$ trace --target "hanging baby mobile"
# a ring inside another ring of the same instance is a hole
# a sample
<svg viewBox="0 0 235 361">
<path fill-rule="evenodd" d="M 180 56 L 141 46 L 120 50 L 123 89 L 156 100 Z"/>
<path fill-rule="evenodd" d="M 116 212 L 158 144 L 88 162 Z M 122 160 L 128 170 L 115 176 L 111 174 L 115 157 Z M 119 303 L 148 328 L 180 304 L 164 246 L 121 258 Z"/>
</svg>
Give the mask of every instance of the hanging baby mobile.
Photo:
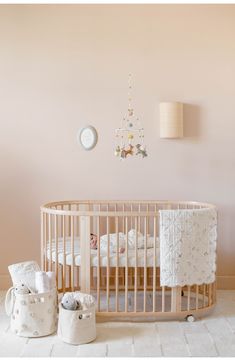
<svg viewBox="0 0 235 361">
<path fill-rule="evenodd" d="M 115 156 L 119 157 L 121 160 L 135 155 L 143 158 L 147 157 L 147 153 L 146 148 L 144 142 L 144 129 L 142 128 L 138 117 L 135 116 L 134 109 L 132 105 L 132 95 L 131 74 L 129 74 L 128 89 L 128 110 L 127 115 L 124 116 L 121 123 L 121 127 L 116 129 L 115 132 L 116 143 Z"/>
</svg>

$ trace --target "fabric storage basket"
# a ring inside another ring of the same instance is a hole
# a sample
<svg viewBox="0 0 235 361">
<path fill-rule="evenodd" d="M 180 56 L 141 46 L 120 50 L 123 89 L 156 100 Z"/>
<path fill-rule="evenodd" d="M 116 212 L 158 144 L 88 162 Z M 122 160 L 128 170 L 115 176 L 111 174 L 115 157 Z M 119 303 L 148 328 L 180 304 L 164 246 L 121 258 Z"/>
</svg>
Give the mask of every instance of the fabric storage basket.
<svg viewBox="0 0 235 361">
<path fill-rule="evenodd" d="M 58 333 L 58 335 L 64 342 L 76 345 L 92 342 L 96 337 L 96 328 L 95 309 L 95 305 L 92 306 L 85 310 L 77 310 L 75 311 L 64 309 L 60 303 L 59 310 Z"/>
<path fill-rule="evenodd" d="M 58 290 L 54 289 L 50 291 L 45 293 L 35 294 L 31 293 L 27 294 L 18 294 L 14 293 L 14 290 L 9 291 L 11 292 L 10 301 L 8 295 L 8 301 L 6 298 L 6 312 L 11 316 L 10 327 L 12 332 L 19 336 L 28 337 L 36 337 L 45 336 L 53 333 L 56 331 L 57 323 L 57 291 Z"/>
</svg>

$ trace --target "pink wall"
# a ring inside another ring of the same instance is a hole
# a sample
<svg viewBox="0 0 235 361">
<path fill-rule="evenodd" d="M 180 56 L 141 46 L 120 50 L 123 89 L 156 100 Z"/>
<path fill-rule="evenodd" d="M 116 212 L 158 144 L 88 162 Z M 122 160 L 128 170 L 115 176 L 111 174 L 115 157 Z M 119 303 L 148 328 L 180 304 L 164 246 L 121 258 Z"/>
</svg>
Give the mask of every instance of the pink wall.
<svg viewBox="0 0 235 361">
<path fill-rule="evenodd" d="M 39 260 L 40 222 L 39 205 L 52 200 L 76 199 L 152 199 L 193 200 L 217 203 L 219 211 L 218 271 L 220 287 L 235 287 L 235 141 L 235 109 L 234 105 L 235 87 L 235 5 L 81 5 L 49 6 L 0 6 L 0 154 L 1 162 L 0 183 L 1 187 L 0 230 L 0 288 L 8 285 L 7 264 L 30 259 Z M 127 104 L 127 75 L 131 71 L 134 77 L 134 99 L 136 108 L 145 128 L 149 157 L 143 161 L 136 158 L 122 163 L 113 156 L 114 128 L 119 125 Z M 185 138 L 181 140 L 163 140 L 159 138 L 159 126 L 158 106 L 160 101 L 175 101 L 185 102 Z M 93 151 L 85 152 L 76 142 L 76 132 L 87 123 L 95 126 L 99 134 L 99 143 Z"/>
</svg>

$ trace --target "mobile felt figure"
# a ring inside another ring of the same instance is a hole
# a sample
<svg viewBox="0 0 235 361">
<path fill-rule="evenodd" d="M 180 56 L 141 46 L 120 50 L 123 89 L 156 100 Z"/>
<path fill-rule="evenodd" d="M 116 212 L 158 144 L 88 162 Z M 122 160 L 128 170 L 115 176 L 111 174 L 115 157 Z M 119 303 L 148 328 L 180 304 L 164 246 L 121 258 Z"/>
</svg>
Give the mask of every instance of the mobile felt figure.
<svg viewBox="0 0 235 361">
<path fill-rule="evenodd" d="M 119 157 L 121 152 L 120 146 L 117 146 L 115 152 L 115 156 Z"/>
<path fill-rule="evenodd" d="M 130 145 L 132 141 L 134 137 L 135 136 L 131 133 L 129 133 L 128 136 L 128 141 Z"/>
<path fill-rule="evenodd" d="M 128 149 L 123 148 L 121 151 L 121 158 L 125 158 L 129 155 L 133 155 L 133 149 L 134 147 L 130 144 Z"/>
<path fill-rule="evenodd" d="M 142 155 L 143 158 L 147 157 L 147 153 L 145 148 L 140 144 L 137 144 L 136 147 L 137 151 L 136 155 Z"/>
</svg>

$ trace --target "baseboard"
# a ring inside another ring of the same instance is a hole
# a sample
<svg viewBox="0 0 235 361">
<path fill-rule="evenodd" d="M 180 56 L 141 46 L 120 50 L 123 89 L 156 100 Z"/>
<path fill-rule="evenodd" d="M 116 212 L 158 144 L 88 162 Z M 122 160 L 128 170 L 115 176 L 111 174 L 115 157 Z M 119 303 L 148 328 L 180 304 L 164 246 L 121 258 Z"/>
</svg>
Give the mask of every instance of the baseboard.
<svg viewBox="0 0 235 361">
<path fill-rule="evenodd" d="M 226 290 L 234 290 L 235 288 L 235 276 L 217 276 L 217 289 Z M 1 274 L 0 277 L 0 290 L 2 290 L 10 288 L 12 286 L 11 281 L 10 275 L 5 274 Z"/>
</svg>

